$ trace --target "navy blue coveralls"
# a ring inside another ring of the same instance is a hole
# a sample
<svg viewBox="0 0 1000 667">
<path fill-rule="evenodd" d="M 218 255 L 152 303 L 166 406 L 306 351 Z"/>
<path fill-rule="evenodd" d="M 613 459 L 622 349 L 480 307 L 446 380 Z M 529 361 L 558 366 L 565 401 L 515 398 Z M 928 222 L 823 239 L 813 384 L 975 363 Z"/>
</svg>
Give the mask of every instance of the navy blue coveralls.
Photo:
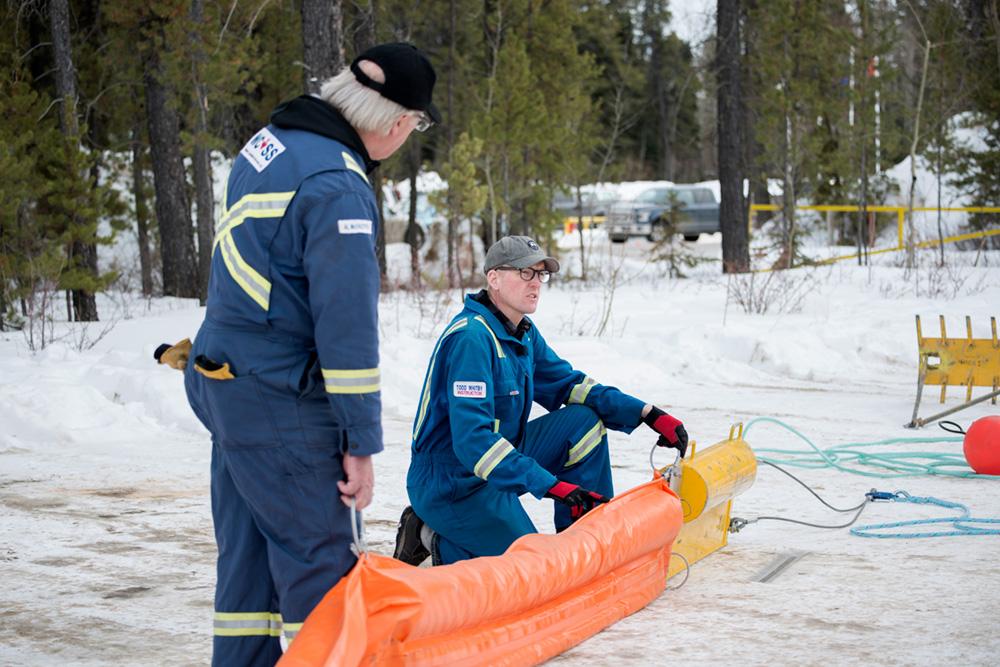
<svg viewBox="0 0 1000 667">
<path fill-rule="evenodd" d="M 318 98 L 303 96 L 277 108 L 268 124 L 243 147 L 232 168 L 214 241 L 206 315 L 193 346 L 184 380 L 192 410 L 212 434 L 211 497 L 218 552 L 213 665 L 272 665 L 281 657 L 280 634 L 291 640 L 317 602 L 354 564 L 349 509 L 341 502 L 336 482 L 343 479 L 342 454 L 369 455 L 382 451 L 378 357 L 377 308 L 380 277 L 374 249 L 378 219 L 375 198 L 365 173 L 374 168 L 359 137 L 338 112 Z M 197 371 L 226 363 L 234 378 Z"/>
<path fill-rule="evenodd" d="M 410 500 L 417 515 L 437 533 L 432 546 L 438 562 L 445 564 L 473 557 L 502 554 L 517 537 L 537 531 L 517 497 L 527 492 L 540 499 L 560 479 L 610 497 L 613 493 L 606 428 L 630 432 L 639 424 L 643 402 L 610 386 L 600 385 L 557 356 L 529 320 L 526 332 L 509 331 L 484 293 L 466 296 L 464 309 L 446 328 L 437 343 L 426 374 L 414 426 L 411 463 L 406 481 Z M 554 521 L 557 531 L 572 523 L 568 507 L 556 502 Z M 527 421 L 533 401 L 550 411 L 547 415 Z"/>
</svg>

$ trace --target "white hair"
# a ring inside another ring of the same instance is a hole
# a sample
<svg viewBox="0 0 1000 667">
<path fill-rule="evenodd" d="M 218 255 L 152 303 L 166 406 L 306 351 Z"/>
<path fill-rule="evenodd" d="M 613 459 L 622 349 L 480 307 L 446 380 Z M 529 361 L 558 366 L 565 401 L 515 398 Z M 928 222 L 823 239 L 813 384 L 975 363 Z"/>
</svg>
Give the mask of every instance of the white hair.
<svg viewBox="0 0 1000 667">
<path fill-rule="evenodd" d="M 379 92 L 360 83 L 348 66 L 326 81 L 321 86 L 320 97 L 340 111 L 343 116 L 356 130 L 386 135 L 400 116 L 410 112 L 407 108 L 382 96 Z M 361 65 L 373 65 L 376 71 L 365 71 L 372 79 L 378 81 L 385 78 L 380 68 L 368 61 L 362 61 Z"/>
</svg>

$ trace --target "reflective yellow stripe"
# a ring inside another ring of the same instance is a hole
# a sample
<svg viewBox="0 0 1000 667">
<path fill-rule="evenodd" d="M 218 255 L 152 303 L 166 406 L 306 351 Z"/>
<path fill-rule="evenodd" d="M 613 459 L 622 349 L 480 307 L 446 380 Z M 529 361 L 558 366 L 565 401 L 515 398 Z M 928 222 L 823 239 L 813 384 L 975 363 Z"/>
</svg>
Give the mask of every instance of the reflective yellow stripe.
<svg viewBox="0 0 1000 667">
<path fill-rule="evenodd" d="M 487 480 L 490 474 L 497 465 L 507 456 L 514 451 L 514 447 L 506 439 L 501 437 L 494 444 L 479 460 L 475 465 L 473 470 L 474 474 L 482 479 Z"/>
<path fill-rule="evenodd" d="M 596 381 L 589 377 L 585 377 L 583 381 L 574 386 L 571 391 L 566 404 L 583 404 L 592 387 L 597 384 Z"/>
<path fill-rule="evenodd" d="M 269 305 L 270 282 L 248 264 L 240 254 L 232 235 L 233 230 L 249 218 L 281 218 L 295 195 L 295 191 L 274 193 L 253 193 L 244 196 L 223 214 L 218 225 L 213 244 L 213 249 L 221 246 L 221 254 L 227 270 L 236 283 L 257 303 L 266 311 Z"/>
<path fill-rule="evenodd" d="M 263 636 L 280 637 L 282 633 L 281 628 L 224 628 L 216 627 L 214 631 L 215 636 L 237 637 L 248 636 Z"/>
<path fill-rule="evenodd" d="M 252 636 L 265 636 L 280 637 L 282 632 L 282 619 L 280 613 L 268 612 L 215 612 L 214 619 L 214 635 L 231 637 Z"/>
<path fill-rule="evenodd" d="M 224 235 L 230 232 L 249 218 L 274 217 L 280 218 L 284 215 L 288 205 L 296 193 L 292 192 L 268 193 L 254 193 L 246 195 L 236 202 L 232 208 L 225 210 L 217 226 L 214 245 L 218 245 Z"/>
<path fill-rule="evenodd" d="M 600 419 L 592 429 L 587 432 L 576 444 L 571 447 L 568 453 L 567 461 L 564 467 L 569 467 L 579 462 L 589 454 L 601 441 L 606 434 L 606 429 Z"/>
<path fill-rule="evenodd" d="M 230 275 L 239 286 L 257 303 L 266 311 L 269 307 L 269 294 L 271 286 L 267 280 L 251 267 L 245 261 L 239 253 L 230 233 L 223 237 L 220 249 L 225 265 Z"/>
<path fill-rule="evenodd" d="M 370 185 L 367 175 L 364 170 L 350 154 L 346 152 L 342 152 L 342 157 L 344 160 L 346 168 L 357 173 Z"/>
<path fill-rule="evenodd" d="M 494 425 L 493 432 L 499 432 L 500 422 L 499 418 L 494 420 Z"/>
<path fill-rule="evenodd" d="M 281 621 L 281 617 L 280 613 L 274 612 L 220 612 L 216 611 L 213 618 L 217 621 L 240 620 L 274 620 Z"/>
<path fill-rule="evenodd" d="M 283 627 L 284 634 L 289 643 L 295 638 L 302 627 L 304 623 L 285 623 Z"/>
<path fill-rule="evenodd" d="M 430 389 L 436 362 L 436 358 L 439 350 L 444 341 L 448 336 L 467 325 L 467 318 L 462 318 L 450 326 L 440 337 L 434 349 L 421 395 L 420 407 L 413 433 L 413 439 L 416 439 L 427 413 L 430 397 Z"/>
<path fill-rule="evenodd" d="M 344 394 L 372 393 L 380 390 L 380 371 L 377 367 L 369 369 L 352 369 L 344 370 L 322 369 L 327 393 Z"/>
<path fill-rule="evenodd" d="M 490 334 L 495 344 L 497 354 L 499 358 L 504 358 L 505 356 L 500 343 L 496 335 L 485 319 L 481 316 L 476 316 L 474 319 L 482 324 Z"/>
</svg>

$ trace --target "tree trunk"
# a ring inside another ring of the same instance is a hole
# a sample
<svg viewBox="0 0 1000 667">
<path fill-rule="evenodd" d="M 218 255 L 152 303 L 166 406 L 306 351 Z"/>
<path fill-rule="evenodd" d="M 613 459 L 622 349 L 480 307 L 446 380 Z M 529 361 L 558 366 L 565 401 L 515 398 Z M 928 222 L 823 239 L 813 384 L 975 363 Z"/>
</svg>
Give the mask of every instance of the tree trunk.
<svg viewBox="0 0 1000 667">
<path fill-rule="evenodd" d="M 214 199 L 210 153 L 208 146 L 208 100 L 207 87 L 202 79 L 202 69 L 205 59 L 204 49 L 199 32 L 204 19 L 204 0 L 192 0 L 191 17 L 193 25 L 191 36 L 192 57 L 191 62 L 192 79 L 194 86 L 194 99 L 198 109 L 195 118 L 195 138 L 192 159 L 194 178 L 197 221 L 199 297 L 202 306 L 206 303 L 214 234 Z"/>
<path fill-rule="evenodd" d="M 90 322 L 99 320 L 95 293 L 82 289 L 73 289 L 71 293 L 74 313 L 76 321 Z M 73 240 L 73 254 L 76 258 L 76 264 L 83 269 L 96 281 L 99 277 L 98 266 L 97 247 L 96 243 L 78 239 Z M 93 162 L 89 179 L 95 189 L 99 185 L 99 163 Z M 96 231 L 96 223 L 94 223 L 94 232 L 88 232 L 87 236 L 91 238 Z"/>
<path fill-rule="evenodd" d="M 856 228 L 858 265 L 867 264 L 864 224 L 868 214 L 867 210 L 868 188 L 867 159 L 867 111 L 868 107 L 866 94 L 867 88 L 867 76 L 863 74 L 858 78 L 859 84 L 859 130 L 858 135 L 860 146 L 860 204 L 857 217 Z M 867 8 L 865 2 L 859 2 L 859 12 L 861 16 L 861 45 L 859 62 L 863 73 L 868 64 L 867 36 Z"/>
<path fill-rule="evenodd" d="M 750 268 L 748 236 L 744 205 L 742 164 L 744 155 L 740 133 L 741 98 L 740 27 L 740 0 L 717 0 L 717 61 L 716 65 L 718 82 L 717 102 L 718 130 L 718 159 L 721 195 L 720 210 L 720 227 L 722 232 L 723 260 L 723 271 L 727 273 L 746 272 Z"/>
<path fill-rule="evenodd" d="M 77 105 L 76 76 L 72 54 L 70 35 L 68 0 L 52 0 L 49 4 L 51 29 L 54 55 L 56 92 L 62 103 L 60 109 L 60 126 L 69 151 L 79 151 L 79 125 L 77 117 Z M 73 239 L 67 253 L 72 261 L 71 266 L 77 265 L 97 279 L 97 253 L 95 244 L 79 238 L 79 228 L 89 226 L 88 221 L 79 220 L 77 211 L 72 211 L 69 222 Z M 73 306 L 73 318 L 77 321 L 96 321 L 98 317 L 95 294 L 81 289 L 73 289 L 71 299 Z M 85 176 L 81 173 L 73 176 L 82 180 Z"/>
<path fill-rule="evenodd" d="M 144 63 L 144 79 L 155 196 L 155 207 L 159 230 L 162 265 L 163 295 L 190 298 L 199 297 L 198 272 L 193 240 L 191 215 L 185 173 L 179 144 L 180 124 L 178 114 L 170 104 L 171 90 L 164 82 L 165 78 L 156 46 L 151 46 Z"/>
<path fill-rule="evenodd" d="M 796 140 L 794 131 L 795 123 L 790 110 L 786 109 L 785 120 L 784 148 L 783 153 L 784 162 L 783 175 L 783 197 L 782 201 L 784 230 L 783 237 L 783 250 L 784 268 L 791 269 L 794 257 L 795 204 L 797 195 L 795 188 L 795 166 Z"/>
<path fill-rule="evenodd" d="M 359 20 L 354 33 L 354 45 L 356 53 L 360 53 L 376 44 L 375 8 L 372 0 L 360 0 L 354 4 L 358 12 Z M 376 253 L 383 285 L 386 283 L 387 269 L 385 250 L 386 245 L 385 222 L 383 210 L 382 179 L 381 169 L 376 169 L 369 177 L 376 199 L 379 222 L 376 238 Z"/>
<path fill-rule="evenodd" d="M 451 156 L 454 145 L 454 130 L 455 124 L 453 116 L 454 84 L 455 54 L 456 43 L 457 13 L 456 0 L 449 0 L 449 39 L 446 87 L 447 141 L 446 154 Z M 458 251 L 457 247 L 459 218 L 454 215 L 449 215 L 447 223 L 447 277 L 449 289 L 457 287 L 461 279 L 458 264 Z"/>
<path fill-rule="evenodd" d="M 133 191 L 141 278 L 141 287 L 143 296 L 148 297 L 152 295 L 152 271 L 148 235 L 149 213 L 144 172 L 142 165 L 142 145 L 140 141 L 141 130 L 136 126 L 133 130 L 132 145 L 132 165 Z"/>
<path fill-rule="evenodd" d="M 60 109 L 60 126 L 67 141 L 78 140 L 79 126 L 76 111 L 76 75 L 72 57 L 70 37 L 68 0 L 51 0 L 49 4 L 50 20 L 55 66 L 55 74 L 56 92 L 62 102 Z"/>
<path fill-rule="evenodd" d="M 417 183 L 420 161 L 420 147 L 419 142 L 412 139 L 409 149 L 410 158 L 408 223 L 405 235 L 406 240 L 410 247 L 411 271 L 411 287 L 415 290 L 421 289 L 420 259 L 419 252 L 423 236 L 422 230 L 418 225 L 416 219 L 418 198 Z"/>
<path fill-rule="evenodd" d="M 651 86 L 654 96 L 654 102 L 657 118 L 656 126 L 660 141 L 658 174 L 665 180 L 673 180 L 672 157 L 672 137 L 670 131 L 670 103 L 663 61 L 663 47 L 662 40 L 659 35 L 651 36 L 654 41 L 650 64 L 651 72 Z"/>
<path fill-rule="evenodd" d="M 307 93 L 318 93 L 323 82 L 340 71 L 344 65 L 342 15 L 342 0 L 302 0 L 301 8 L 304 73 L 304 87 Z"/>
<path fill-rule="evenodd" d="M 931 44 L 925 35 L 924 53 L 918 98 L 915 113 L 913 135 L 910 150 L 910 170 L 911 174 L 906 221 L 906 268 L 910 269 L 915 266 L 916 246 L 916 232 L 913 217 L 913 209 L 917 177 L 916 172 L 917 150 L 920 134 L 920 123 L 927 77 Z"/>
<path fill-rule="evenodd" d="M 581 272 L 581 281 L 586 282 L 587 278 L 586 253 L 586 247 L 584 239 L 584 232 L 583 211 L 581 186 L 579 182 L 576 185 L 577 219 L 577 229 L 579 237 L 580 260 Z M 593 210 L 590 210 L 589 214 L 593 221 Z"/>
<path fill-rule="evenodd" d="M 749 198 L 746 204 L 749 210 L 749 204 L 770 204 L 770 197 L 767 184 L 767 173 L 762 163 L 765 148 L 757 138 L 756 119 L 753 102 L 758 83 L 751 65 L 755 47 L 753 27 L 749 22 L 748 14 L 756 7 L 756 0 L 749 0 L 742 9 L 743 30 L 741 36 L 744 44 L 741 82 L 742 124 L 740 130 L 745 153 L 744 172 L 748 181 Z M 753 219 L 755 227 L 759 227 L 771 218 L 771 211 L 763 210 L 757 212 Z"/>
<path fill-rule="evenodd" d="M 197 234 L 198 242 L 198 277 L 199 297 L 202 305 L 206 303 L 208 282 L 213 248 L 214 226 L 214 200 L 212 174 L 209 149 L 200 143 L 195 146 L 193 154 L 193 167 L 196 195 Z M 200 120 L 198 134 L 207 131 Z"/>
</svg>

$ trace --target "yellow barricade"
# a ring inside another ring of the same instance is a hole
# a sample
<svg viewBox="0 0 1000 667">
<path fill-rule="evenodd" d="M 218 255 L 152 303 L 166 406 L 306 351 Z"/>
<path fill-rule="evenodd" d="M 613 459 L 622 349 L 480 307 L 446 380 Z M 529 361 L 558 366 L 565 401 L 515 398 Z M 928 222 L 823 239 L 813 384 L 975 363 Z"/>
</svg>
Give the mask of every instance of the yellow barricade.
<svg viewBox="0 0 1000 667">
<path fill-rule="evenodd" d="M 940 337 L 923 337 L 920 316 L 916 315 L 916 326 L 919 358 L 918 387 L 911 425 L 920 425 L 934 419 L 918 420 L 917 415 L 924 385 L 937 385 L 941 387 L 940 402 L 944 403 L 948 386 L 964 386 L 966 390 L 966 403 L 948 412 L 952 412 L 989 397 L 995 405 L 1000 379 L 1000 344 L 998 340 L 996 318 L 991 316 L 992 338 L 973 338 L 971 318 L 966 315 L 966 336 L 961 338 L 948 338 L 944 316 L 939 316 Z M 972 402 L 972 389 L 974 387 L 992 387 L 992 394 Z"/>
</svg>

